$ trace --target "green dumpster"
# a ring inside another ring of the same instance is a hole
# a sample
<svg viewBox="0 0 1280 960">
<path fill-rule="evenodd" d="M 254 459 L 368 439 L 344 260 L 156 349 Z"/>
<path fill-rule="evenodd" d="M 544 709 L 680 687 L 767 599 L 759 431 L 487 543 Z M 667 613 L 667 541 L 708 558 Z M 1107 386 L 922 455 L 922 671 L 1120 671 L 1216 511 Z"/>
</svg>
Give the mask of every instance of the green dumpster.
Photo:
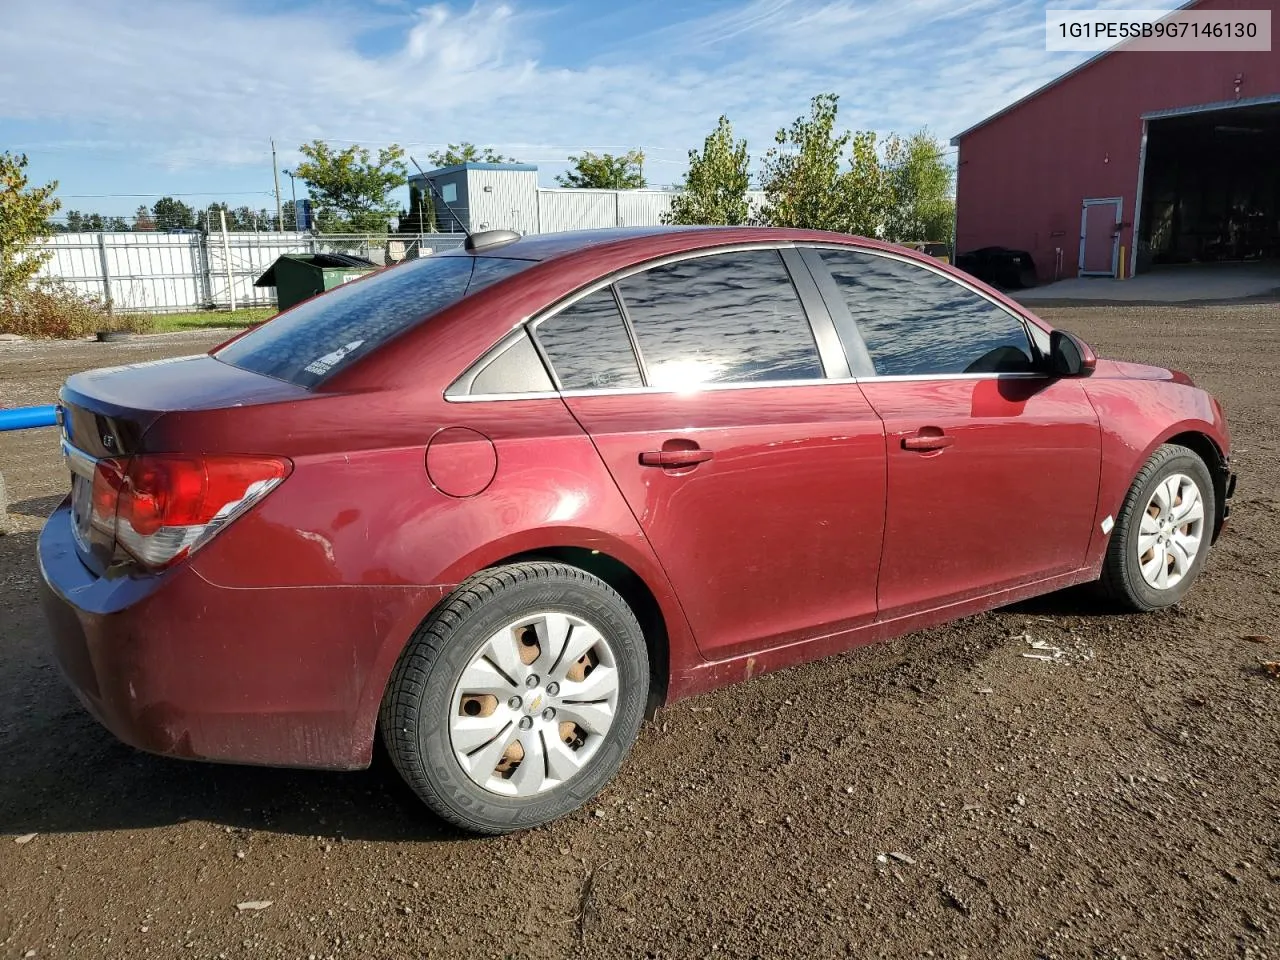
<svg viewBox="0 0 1280 960">
<path fill-rule="evenodd" d="M 289 253 L 280 256 L 255 282 L 256 287 L 276 287 L 279 310 L 284 310 L 302 301 L 365 275 L 380 267 L 366 258 L 353 255 L 333 253 L 306 254 Z"/>
</svg>

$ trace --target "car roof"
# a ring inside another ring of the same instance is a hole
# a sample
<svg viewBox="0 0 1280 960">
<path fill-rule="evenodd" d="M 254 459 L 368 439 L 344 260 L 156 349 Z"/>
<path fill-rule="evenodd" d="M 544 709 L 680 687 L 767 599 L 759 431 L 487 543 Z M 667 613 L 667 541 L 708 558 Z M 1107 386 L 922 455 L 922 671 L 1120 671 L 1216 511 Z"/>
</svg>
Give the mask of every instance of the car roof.
<svg viewBox="0 0 1280 960">
<path fill-rule="evenodd" d="M 873 247 L 884 246 L 877 241 L 822 231 L 781 228 L 745 226 L 646 226 L 594 229 L 530 235 L 500 246 L 471 253 L 460 248 L 440 255 L 468 255 L 539 261 L 547 261 L 598 248 L 633 248 L 640 258 L 652 247 L 661 247 L 664 253 L 737 243 L 793 241 L 859 242 Z"/>
</svg>

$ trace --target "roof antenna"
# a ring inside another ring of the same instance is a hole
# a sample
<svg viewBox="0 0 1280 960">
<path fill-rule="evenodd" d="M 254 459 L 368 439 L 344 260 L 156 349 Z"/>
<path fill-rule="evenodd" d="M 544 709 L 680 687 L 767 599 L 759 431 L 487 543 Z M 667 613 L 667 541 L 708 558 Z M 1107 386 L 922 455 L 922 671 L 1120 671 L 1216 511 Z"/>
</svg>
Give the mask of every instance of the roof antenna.
<svg viewBox="0 0 1280 960">
<path fill-rule="evenodd" d="M 472 232 L 445 200 L 431 179 L 427 177 L 424 170 L 413 157 L 409 155 L 410 160 L 423 178 L 433 194 L 438 198 L 440 202 L 450 214 L 454 222 L 458 224 L 462 229 L 468 240 L 472 238 Z"/>
</svg>

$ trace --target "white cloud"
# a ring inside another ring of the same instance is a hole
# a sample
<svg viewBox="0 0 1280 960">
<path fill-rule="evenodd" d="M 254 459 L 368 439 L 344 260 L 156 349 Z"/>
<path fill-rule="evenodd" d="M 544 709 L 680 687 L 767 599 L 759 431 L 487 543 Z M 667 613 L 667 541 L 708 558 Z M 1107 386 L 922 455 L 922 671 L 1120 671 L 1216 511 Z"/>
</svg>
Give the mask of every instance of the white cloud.
<svg viewBox="0 0 1280 960">
<path fill-rule="evenodd" d="M 720 113 L 727 113 L 758 156 L 772 143 L 772 132 L 806 110 L 809 96 L 826 90 L 841 93 L 844 118 L 850 126 L 906 131 L 926 124 L 944 139 L 1028 91 L 1075 62 L 1043 52 L 1043 3 L 1018 0 L 751 0 L 709 16 L 618 40 L 591 60 L 565 65 L 547 62 L 537 37 L 546 30 L 572 30 L 569 11 L 538 11 L 515 1 L 480 0 L 469 8 L 441 3 L 420 8 L 389 2 L 274 13 L 212 0 L 42 0 L 9 6 L 0 36 L 0 126 L 5 119 L 51 130 L 48 142 L 108 144 L 138 152 L 146 161 L 177 169 L 262 163 L 270 136 L 289 148 L 310 138 L 415 145 L 418 152 L 461 139 L 489 144 L 533 162 L 553 163 L 582 148 L 611 149 L 645 145 L 654 180 L 676 179 L 688 148 L 698 146 Z M 378 38 L 395 37 L 380 54 L 369 53 L 360 43 L 375 31 Z"/>
</svg>

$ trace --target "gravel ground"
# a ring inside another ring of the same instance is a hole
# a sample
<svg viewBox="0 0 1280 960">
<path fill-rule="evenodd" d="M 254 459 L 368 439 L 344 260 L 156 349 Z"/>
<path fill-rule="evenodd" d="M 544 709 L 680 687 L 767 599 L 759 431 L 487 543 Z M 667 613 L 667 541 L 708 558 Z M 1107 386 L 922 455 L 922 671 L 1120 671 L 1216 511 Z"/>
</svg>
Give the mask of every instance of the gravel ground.
<svg viewBox="0 0 1280 960">
<path fill-rule="evenodd" d="M 1280 474 L 1280 306 L 1044 309 L 1047 318 L 1088 338 L 1105 355 L 1182 367 L 1223 399 L 1234 431 L 1240 483 L 1233 522 L 1183 606 L 1154 616 L 1105 615 L 1080 591 L 1057 595 L 777 674 L 672 707 L 647 726 L 619 778 L 589 809 L 531 834 L 476 840 L 450 833 L 420 808 L 384 762 L 366 773 L 329 774 L 189 764 L 144 755 L 117 744 L 81 712 L 51 663 L 36 599 L 35 532 L 66 486 L 51 430 L 0 435 L 0 454 L 17 528 L 0 545 L 0 957 L 777 957 L 1280 957 L 1280 683 L 1260 670 L 1259 658 L 1280 658 L 1280 536 L 1275 525 Z M 60 380 L 76 369 L 205 350 L 218 336 L 200 333 L 117 344 L 0 345 L 0 406 L 53 401 Z M 1029 638 L 1063 650 L 1057 662 L 1027 658 Z"/>
</svg>

